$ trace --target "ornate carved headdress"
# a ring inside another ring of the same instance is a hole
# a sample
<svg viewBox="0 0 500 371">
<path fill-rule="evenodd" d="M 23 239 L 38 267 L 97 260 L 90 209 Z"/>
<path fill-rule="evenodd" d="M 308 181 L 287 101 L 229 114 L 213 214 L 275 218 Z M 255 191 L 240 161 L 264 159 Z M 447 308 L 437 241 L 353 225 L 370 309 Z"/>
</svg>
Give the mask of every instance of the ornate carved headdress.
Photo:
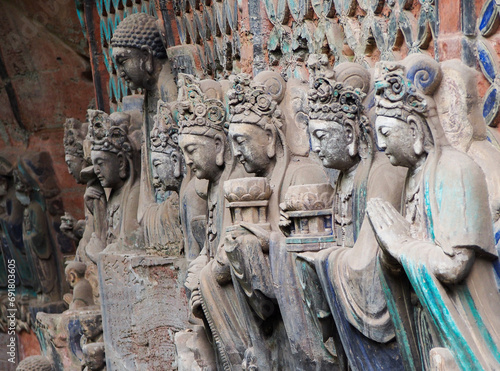
<svg viewBox="0 0 500 371">
<path fill-rule="evenodd" d="M 415 54 L 408 57 L 404 60 L 404 64 L 400 64 L 392 62 L 380 62 L 376 64 L 375 79 L 376 101 L 377 115 L 389 116 L 404 119 L 411 114 L 416 114 L 423 115 L 428 117 L 436 115 L 435 108 L 435 103 L 432 96 L 439 85 L 442 77 L 442 73 L 438 62 L 426 55 Z"/>
<path fill-rule="evenodd" d="M 410 80 L 405 77 L 405 68 L 402 64 L 390 63 L 378 63 L 375 74 L 376 106 L 376 115 L 394 117 L 405 120 L 411 114 L 424 114 L 428 105 L 424 95 L 420 94 Z"/>
<path fill-rule="evenodd" d="M 122 152 L 130 156 L 133 150 L 133 147 L 128 137 L 130 122 L 130 115 L 123 113 L 114 113 L 111 115 L 99 110 L 88 110 L 88 114 L 90 123 L 89 132 L 89 138 L 91 142 L 92 150 L 99 151 L 105 151 L 115 153 Z"/>
<path fill-rule="evenodd" d="M 353 120 L 363 114 L 364 109 L 363 100 L 366 95 L 361 89 L 347 86 L 340 82 L 336 82 L 326 77 L 322 76 L 312 80 L 308 96 L 309 100 L 309 118 L 313 120 L 322 120 L 333 121 L 341 123 L 346 119 Z"/>
<path fill-rule="evenodd" d="M 131 47 L 139 49 L 143 46 L 148 46 L 152 50 L 154 57 L 162 59 L 167 57 L 166 49 L 163 44 L 160 32 L 156 24 L 156 18 L 145 13 L 136 13 L 128 16 L 118 25 L 114 32 L 111 42 L 112 47 Z"/>
<path fill-rule="evenodd" d="M 247 74 L 242 73 L 232 77 L 233 87 L 228 92 L 228 99 L 230 118 L 231 124 L 245 123 L 250 124 L 255 124 L 263 128 L 268 121 L 262 121 L 262 118 L 269 118 L 273 120 L 278 127 L 281 127 L 280 119 L 282 115 L 279 105 L 284 95 L 285 82 L 274 72 L 267 71 L 258 75 L 254 81 L 251 81 L 251 77 Z M 264 82 L 261 74 L 269 75 L 270 79 Z"/>
<path fill-rule="evenodd" d="M 179 128 L 177 122 L 173 119 L 172 112 L 170 105 L 166 102 L 159 100 L 157 107 L 157 114 L 155 117 L 155 121 L 154 126 L 150 134 L 151 148 L 152 152 L 167 152 L 171 147 L 178 148 L 178 138 Z"/>
<path fill-rule="evenodd" d="M 67 118 L 64 124 L 64 146 L 65 154 L 84 158 L 83 142 L 87 134 L 88 125 L 86 123 L 82 124 L 79 120 L 72 118 Z"/>
<path fill-rule="evenodd" d="M 228 126 L 226 119 L 226 112 L 223 102 L 216 98 L 210 98 L 202 91 L 200 80 L 195 80 L 192 76 L 182 75 L 186 85 L 182 87 L 184 92 L 181 100 L 177 102 L 176 107 L 180 134 L 190 134 L 208 136 L 212 136 L 216 133 L 226 133 Z"/>
</svg>

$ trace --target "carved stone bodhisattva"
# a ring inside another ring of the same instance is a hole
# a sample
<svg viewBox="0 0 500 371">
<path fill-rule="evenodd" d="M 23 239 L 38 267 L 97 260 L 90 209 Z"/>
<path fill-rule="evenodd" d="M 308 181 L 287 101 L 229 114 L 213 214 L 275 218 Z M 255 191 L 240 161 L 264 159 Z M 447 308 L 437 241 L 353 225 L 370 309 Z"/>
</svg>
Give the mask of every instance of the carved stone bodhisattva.
<svg viewBox="0 0 500 371">
<path fill-rule="evenodd" d="M 494 351 L 500 344 L 496 331 L 500 326 L 500 320 L 497 309 L 500 304 L 500 296 L 497 289 L 492 261 L 497 258 L 493 237 L 492 222 L 488 199 L 487 185 L 483 171 L 471 158 L 450 146 L 440 124 L 433 95 L 441 84 L 442 74 L 439 63 L 425 55 L 413 55 L 398 63 L 380 63 L 376 72 L 377 145 L 386 152 L 391 164 L 405 166 L 408 170 L 402 197 L 402 214 L 385 201 L 374 199 L 368 202 L 367 213 L 382 250 L 387 257 L 384 264 L 389 272 L 383 275 L 383 284 L 393 319 L 398 330 L 397 335 L 401 353 L 406 364 L 424 368 L 435 367 L 436 359 L 445 362 L 445 369 L 498 368 L 499 363 Z M 417 301 L 409 301 L 412 295 L 418 297 Z"/>
</svg>

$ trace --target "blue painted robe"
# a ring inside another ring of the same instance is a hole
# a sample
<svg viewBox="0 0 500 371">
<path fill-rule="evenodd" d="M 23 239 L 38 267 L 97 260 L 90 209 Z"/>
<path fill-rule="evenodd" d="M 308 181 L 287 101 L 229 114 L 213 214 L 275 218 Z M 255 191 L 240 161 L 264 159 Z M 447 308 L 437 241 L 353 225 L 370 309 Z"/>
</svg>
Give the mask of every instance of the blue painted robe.
<svg viewBox="0 0 500 371">
<path fill-rule="evenodd" d="M 430 153 L 422 171 L 422 179 L 418 193 L 419 197 L 418 214 L 412 227 L 415 234 L 421 237 L 406 244 L 401 263 L 411 286 L 406 286 L 402 277 L 392 277 L 386 273 L 384 283 L 391 313 L 394 319 L 401 349 L 409 370 L 428 366 L 428 351 L 434 347 L 444 347 L 449 349 L 461 370 L 488 370 L 500 368 L 500 337 L 498 331 L 500 327 L 500 296 L 496 288 L 492 260 L 496 259 L 486 183 L 483 172 L 468 156 L 449 147 L 442 147 L 442 154 Z M 461 283 L 446 285 L 439 281 L 429 268 L 433 262 L 433 249 L 441 249 L 447 256 L 453 256 L 461 246 L 475 249 L 475 261 L 469 273 Z M 410 304 L 410 300 L 406 300 L 406 307 L 394 299 L 409 298 L 415 292 L 419 303 Z M 424 310 L 418 315 L 420 305 Z M 428 325 L 426 331 L 419 330 Z M 418 324 L 415 318 L 421 319 Z"/>
<path fill-rule="evenodd" d="M 338 246 L 319 253 L 316 262 L 316 270 L 329 303 L 336 326 L 351 369 L 356 370 L 402 370 L 403 366 L 395 338 L 394 330 L 377 271 L 377 255 L 379 247 L 365 214 L 366 203 L 368 199 L 375 197 L 383 198 L 398 208 L 404 179 L 404 169 L 393 167 L 383 153 L 376 153 L 373 162 L 362 161 L 358 166 L 354 180 L 352 199 L 348 201 L 352 210 L 350 221 L 344 228 L 344 236 L 339 235 L 343 229 L 336 225 L 335 232 Z M 334 209 L 334 215 L 341 211 Z"/>
</svg>

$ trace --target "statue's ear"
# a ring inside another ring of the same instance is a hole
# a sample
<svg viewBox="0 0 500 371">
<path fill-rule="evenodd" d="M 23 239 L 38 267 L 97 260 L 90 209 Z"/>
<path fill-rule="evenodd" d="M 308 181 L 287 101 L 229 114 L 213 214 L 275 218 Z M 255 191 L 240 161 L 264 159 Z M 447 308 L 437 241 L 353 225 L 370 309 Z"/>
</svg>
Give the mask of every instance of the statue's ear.
<svg viewBox="0 0 500 371">
<path fill-rule="evenodd" d="M 77 278 L 77 274 L 73 271 L 70 271 L 69 274 L 69 278 L 70 278 L 69 282 L 71 283 L 75 282 Z"/>
<path fill-rule="evenodd" d="M 178 152 L 177 151 L 173 151 L 171 155 L 171 160 L 173 164 L 174 170 L 174 176 L 175 178 L 179 178 L 183 175 L 182 172 L 182 166 L 181 159 Z"/>
<path fill-rule="evenodd" d="M 118 153 L 117 156 L 119 161 L 119 165 L 118 171 L 119 169 L 119 175 L 122 180 L 127 178 L 128 174 L 127 160 L 123 154 L 124 153 Z"/>
<path fill-rule="evenodd" d="M 345 136 L 347 140 L 348 145 L 347 146 L 348 152 L 351 157 L 355 157 L 358 153 L 358 143 L 356 135 L 356 132 L 354 128 L 354 122 L 350 120 L 345 120 L 343 124 L 344 128 Z"/>
<path fill-rule="evenodd" d="M 410 127 L 412 134 L 413 148 L 416 155 L 419 156 L 425 151 L 424 144 L 425 139 L 424 137 L 424 133 L 422 125 L 424 124 L 420 118 L 411 114 L 407 119 L 407 123 Z"/>
<path fill-rule="evenodd" d="M 141 51 L 142 51 L 145 57 L 145 67 L 146 71 L 150 74 L 152 74 L 154 70 L 154 59 L 153 50 L 147 45 L 142 45 L 141 47 Z"/>
<path fill-rule="evenodd" d="M 215 148 L 216 152 L 215 154 L 216 162 L 217 166 L 222 167 L 224 164 L 224 159 L 225 143 L 224 139 L 221 134 L 216 134 L 214 138 L 215 144 Z"/>
<path fill-rule="evenodd" d="M 265 133 L 267 137 L 267 156 L 271 159 L 275 157 L 276 155 L 277 131 L 275 126 L 271 124 L 266 124 L 265 127 Z"/>
</svg>

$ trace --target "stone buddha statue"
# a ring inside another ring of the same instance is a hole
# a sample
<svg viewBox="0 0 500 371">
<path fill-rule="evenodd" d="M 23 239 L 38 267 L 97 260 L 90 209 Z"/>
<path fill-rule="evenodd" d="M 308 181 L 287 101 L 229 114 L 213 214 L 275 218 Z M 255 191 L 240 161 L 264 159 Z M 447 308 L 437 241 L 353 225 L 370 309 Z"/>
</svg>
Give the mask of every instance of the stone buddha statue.
<svg viewBox="0 0 500 371">
<path fill-rule="evenodd" d="M 477 89 L 477 72 L 459 61 L 452 60 L 441 63 L 441 68 L 443 75 L 441 84 L 435 95 L 439 117 L 443 127 L 445 135 L 451 146 L 469 155 L 481 168 L 485 174 L 488 188 L 490 207 L 493 219 L 496 249 L 500 249 L 500 166 L 500 147 L 495 145 L 488 132 L 488 128 L 482 115 L 480 100 Z M 500 265 L 497 260 L 496 264 Z"/>
<path fill-rule="evenodd" d="M 0 230 L 2 254 L 5 260 L 9 256 L 16 261 L 16 274 L 19 280 L 20 285 L 33 288 L 34 283 L 34 273 L 28 259 L 22 236 L 23 213 L 24 207 L 16 197 L 14 177 L 14 169 L 11 163 L 6 159 L 0 156 Z M 5 281 L 7 278 L 7 265 L 5 271 Z"/>
<path fill-rule="evenodd" d="M 380 261 L 387 271 L 382 276 L 382 284 L 395 326 L 398 330 L 396 334 L 404 362 L 409 369 L 495 369 L 499 367 L 498 349 L 500 342 L 496 329 L 500 328 L 500 317 L 498 313 L 500 298 L 496 284 L 492 261 L 497 259 L 493 236 L 492 220 L 489 207 L 487 185 L 483 171 L 471 158 L 449 145 L 438 117 L 434 95 L 441 83 L 442 73 L 439 63 L 424 55 L 413 55 L 398 63 L 378 63 L 375 80 L 377 117 L 376 122 L 377 146 L 384 151 L 393 165 L 405 166 L 408 170 L 402 196 L 401 212 L 385 201 L 378 199 L 368 200 L 367 213 L 384 258 Z"/>
<path fill-rule="evenodd" d="M 76 119 L 70 118 L 64 122 L 64 138 L 65 160 L 69 172 L 74 178 L 78 184 L 84 184 L 86 183 L 82 178 L 81 172 L 87 165 L 84 156 L 84 150 L 83 146 L 88 130 L 88 123 L 82 123 Z M 70 214 L 66 213 L 61 219 L 61 231 L 71 238 L 78 242 L 80 241 L 83 236 L 86 225 L 86 220 L 76 220 Z"/>
<path fill-rule="evenodd" d="M 22 234 L 27 257 L 35 277 L 33 284 L 41 303 L 59 299 L 62 292 L 63 273 L 60 265 L 61 255 L 74 253 L 74 245 L 70 240 L 65 238 L 56 228 L 60 217 L 63 213 L 61 200 L 58 196 L 60 192 L 53 170 L 50 155 L 46 152 L 27 154 L 19 158 L 17 170 L 15 174 L 15 189 L 18 200 L 24 206 Z"/>
<path fill-rule="evenodd" d="M 142 126 L 144 141 L 142 148 L 140 203 L 138 213 L 138 218 L 141 223 L 145 211 L 151 203 L 155 203 L 155 194 L 153 184 L 151 151 L 149 147 L 150 140 L 149 136 L 153 128 L 157 107 L 158 100 L 169 102 L 175 100 L 177 93 L 177 88 L 172 73 L 166 50 L 163 44 L 160 32 L 157 26 L 157 21 L 155 17 L 142 13 L 128 15 L 116 28 L 111 41 L 112 53 L 117 65 L 119 76 L 125 80 L 131 90 L 144 89 L 144 104 L 143 108 L 144 116 Z"/>
<path fill-rule="evenodd" d="M 279 74 L 267 71 L 259 74 L 252 81 L 249 75 L 241 74 L 236 76 L 232 88 L 228 93 L 230 116 L 229 135 L 235 157 L 240 161 L 246 172 L 264 178 L 272 191 L 269 197 L 265 217 L 268 224 L 243 222 L 238 224 L 243 231 L 229 231 L 226 237 L 225 249 L 231 263 L 233 275 L 237 278 L 234 283 L 247 319 L 247 327 L 252 343 L 246 353 L 244 367 L 250 369 L 257 367 L 264 369 L 295 368 L 304 369 L 333 366 L 334 357 L 323 349 L 321 339 L 317 343 L 308 333 L 313 323 L 304 311 L 293 256 L 284 245 L 284 237 L 279 226 L 283 212 L 280 208 L 288 189 L 293 186 L 327 182 L 326 175 L 317 162 L 308 158 L 302 137 L 306 136 L 304 122 L 295 121 L 305 95 L 299 84 L 294 85 L 295 89 L 287 90 L 287 85 Z M 287 141 L 287 136 L 293 137 L 295 141 Z"/>
<path fill-rule="evenodd" d="M 94 243 L 101 246 L 90 250 L 98 252 L 110 244 L 117 248 L 117 243 L 122 246 L 140 246 L 143 237 L 137 219 L 137 210 L 139 199 L 139 178 L 140 174 L 139 155 L 140 132 L 130 122 L 130 115 L 117 112 L 109 115 L 101 111 L 89 110 L 90 127 L 89 131 L 92 151 L 91 155 L 94 171 L 102 187 L 109 190 L 109 195 L 107 199 L 107 234 L 104 241 L 97 238 L 92 239 L 89 244 Z M 91 199 L 92 195 L 87 192 L 86 196 L 87 200 Z"/>
<path fill-rule="evenodd" d="M 190 265 L 185 285 L 191 291 L 190 306 L 195 316 L 204 319 L 206 329 L 216 351 L 217 367 L 229 369 L 240 367 L 249 342 L 241 312 L 231 280 L 228 263 L 224 250 L 220 247 L 221 237 L 228 221 L 228 211 L 224 208 L 223 182 L 233 176 L 235 171 L 227 135 L 226 111 L 222 101 L 222 89 L 218 83 L 211 81 L 198 81 L 190 76 L 185 87 L 184 100 L 178 101 L 176 107 L 179 117 L 179 145 L 183 152 L 185 162 L 197 179 L 209 181 L 206 192 L 208 213 L 205 244 L 200 254 Z"/>
<path fill-rule="evenodd" d="M 146 247 L 169 256 L 179 256 L 182 246 L 182 234 L 179 215 L 179 193 L 186 171 L 183 156 L 178 144 L 178 128 L 172 116 L 169 104 L 160 100 L 158 104 L 158 111 L 155 117 L 155 124 L 150 134 L 153 183 L 156 193 L 156 199 L 162 203 L 154 204 L 146 211 L 143 221 Z"/>
</svg>

